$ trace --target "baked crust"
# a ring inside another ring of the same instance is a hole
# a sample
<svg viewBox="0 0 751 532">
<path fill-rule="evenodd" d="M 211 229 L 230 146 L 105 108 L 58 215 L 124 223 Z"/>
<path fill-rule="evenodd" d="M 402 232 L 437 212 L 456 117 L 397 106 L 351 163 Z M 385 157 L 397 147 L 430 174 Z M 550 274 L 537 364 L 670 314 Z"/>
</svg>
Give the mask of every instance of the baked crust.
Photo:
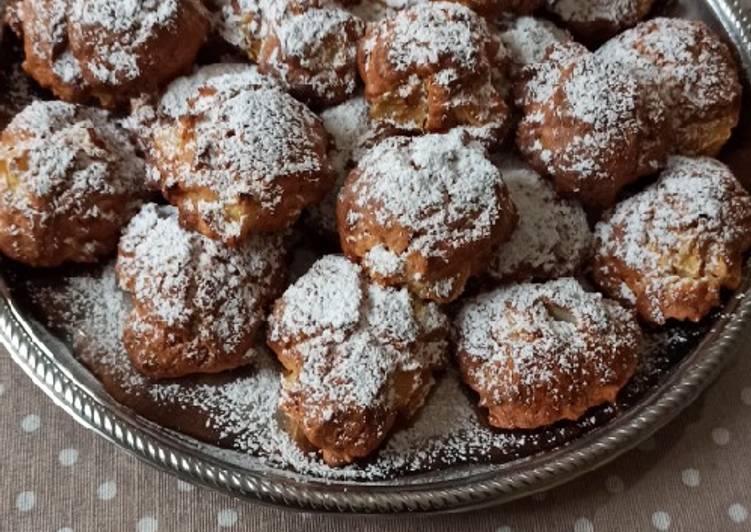
<svg viewBox="0 0 751 532">
<path fill-rule="evenodd" d="M 502 93 L 508 62 L 508 56 L 500 41 L 491 34 L 485 21 L 470 9 L 460 4 L 445 2 L 427 2 L 398 12 L 393 16 L 371 24 L 359 45 L 358 58 L 360 73 L 365 85 L 365 95 L 371 106 L 371 116 L 376 120 L 387 123 L 401 130 L 421 133 L 430 132 L 444 132 L 455 127 L 465 127 L 489 144 L 499 144 L 507 132 L 509 110 Z"/>
<path fill-rule="evenodd" d="M 556 18 L 576 36 L 577 40 L 591 46 L 595 47 L 620 32 L 635 25 L 649 14 L 656 0 L 545 0 L 545 5 L 547 12 Z"/>
<path fill-rule="evenodd" d="M 62 102 L 40 102 L 33 102 L 14 118 L 0 136 L 0 250 L 13 259 L 35 267 L 52 267 L 68 262 L 91 263 L 115 250 L 122 225 L 135 213 L 145 196 L 143 161 L 137 155 L 126 134 L 114 125 L 107 112 Z"/>
<path fill-rule="evenodd" d="M 242 90 L 225 97 L 215 91 L 204 92 L 189 104 L 196 111 L 173 120 L 165 120 L 154 128 L 150 153 L 152 165 L 156 168 L 164 197 L 179 208 L 181 221 L 184 226 L 233 246 L 240 244 L 252 233 L 275 231 L 287 228 L 296 221 L 305 207 L 321 201 L 336 180 L 327 156 L 328 138 L 319 118 L 301 103 L 279 89 L 260 88 L 255 90 Z"/>
<path fill-rule="evenodd" d="M 134 367 L 141 373 L 153 379 L 176 378 L 198 373 L 216 373 L 251 363 L 256 353 L 253 347 L 260 339 L 268 308 L 283 288 L 286 270 L 284 262 L 284 236 L 278 234 L 256 236 L 237 248 L 231 248 L 179 226 L 176 208 L 147 204 L 126 228 L 120 243 L 117 264 L 117 272 L 120 286 L 132 295 L 133 307 L 124 329 L 123 342 Z"/>
<path fill-rule="evenodd" d="M 572 42 L 552 46 L 546 61 L 525 67 L 516 89 L 518 102 L 523 114 L 517 133 L 517 145 L 527 162 L 539 172 L 552 178 L 558 191 L 564 195 L 577 198 L 591 208 L 603 208 L 612 205 L 621 189 L 641 177 L 652 173 L 664 166 L 669 149 L 670 127 L 665 104 L 655 92 L 619 67 L 588 51 L 581 45 Z"/>
<path fill-rule="evenodd" d="M 709 158 L 673 157 L 657 182 L 638 194 L 621 203 L 597 225 L 593 271 L 594 280 L 609 295 L 636 309 L 644 321 L 661 326 L 669 319 L 698 321 L 720 304 L 722 289 L 737 289 L 741 284 L 743 256 L 751 247 L 751 197 L 724 164 Z"/>
<path fill-rule="evenodd" d="M 219 11 L 220 32 L 226 40 L 247 54 L 251 60 L 257 62 L 261 71 L 277 78 L 286 89 L 297 98 L 315 107 L 326 107 L 343 102 L 355 93 L 358 86 L 357 63 L 357 43 L 365 31 L 365 22 L 344 9 L 339 3 L 329 0 L 263 0 L 257 1 L 237 0 L 224 2 Z"/>
<path fill-rule="evenodd" d="M 456 319 L 458 362 L 464 380 L 480 397 L 480 406 L 487 408 L 490 424 L 501 429 L 534 429 L 564 420 L 577 420 L 591 408 L 604 403 L 614 403 L 618 393 L 634 374 L 637 364 L 641 332 L 633 314 L 613 301 L 605 299 L 599 294 L 586 292 L 576 280 L 568 278 L 541 284 L 509 285 L 467 301 Z"/>
<path fill-rule="evenodd" d="M 61 100 L 83 103 L 95 97 L 103 106 L 113 108 L 125 103 L 132 97 L 142 93 L 153 93 L 174 78 L 190 69 L 199 50 L 207 38 L 210 24 L 202 3 L 198 0 L 150 0 L 136 4 L 111 0 L 21 0 L 16 11 L 23 36 L 25 55 L 24 70 L 42 86 L 49 89 Z"/>
<path fill-rule="evenodd" d="M 399 420 L 408 421 L 423 404 L 434 382 L 433 373 L 446 363 L 448 321 L 435 304 L 418 301 L 404 289 L 384 288 L 370 281 L 360 267 L 343 257 L 330 255 L 321 259 L 278 300 L 270 317 L 268 343 L 277 355 L 285 370 L 280 408 L 289 417 L 293 432 L 301 434 L 311 444 L 321 450 L 324 461 L 331 466 L 345 465 L 374 452 Z"/>
<path fill-rule="evenodd" d="M 264 40 L 259 53 L 258 61 L 261 71 L 274 76 L 296 97 L 316 107 L 325 107 L 341 103 L 354 94 L 358 86 L 357 57 L 357 42 L 365 32 L 365 23 L 343 9 L 332 7 L 311 8 L 302 13 L 289 16 L 273 25 L 268 36 Z"/>
<path fill-rule="evenodd" d="M 597 53 L 631 72 L 645 83 L 653 85 L 666 102 L 675 133 L 675 152 L 679 154 L 715 156 L 729 139 L 740 118 L 742 88 L 740 82 L 738 68 L 728 46 L 702 22 L 668 18 L 655 18 L 623 33 L 605 44 Z"/>
<path fill-rule="evenodd" d="M 517 82 L 522 70 L 525 66 L 544 61 L 550 48 L 556 44 L 569 42 L 573 41 L 573 37 L 568 31 L 557 26 L 549 20 L 530 16 L 507 17 L 498 22 L 499 37 L 509 54 L 510 60 L 510 77 L 513 82 Z"/>
<path fill-rule="evenodd" d="M 443 303 L 455 300 L 462 294 L 468 278 L 483 271 L 494 248 L 509 238 L 517 221 L 517 214 L 501 174 L 488 158 L 482 146 L 464 134 L 454 132 L 412 138 L 396 137 L 385 139 L 364 155 L 357 167 L 352 171 L 339 195 L 337 214 L 340 239 L 345 255 L 361 263 L 372 278 L 385 285 L 405 285 L 419 297 Z"/>
</svg>

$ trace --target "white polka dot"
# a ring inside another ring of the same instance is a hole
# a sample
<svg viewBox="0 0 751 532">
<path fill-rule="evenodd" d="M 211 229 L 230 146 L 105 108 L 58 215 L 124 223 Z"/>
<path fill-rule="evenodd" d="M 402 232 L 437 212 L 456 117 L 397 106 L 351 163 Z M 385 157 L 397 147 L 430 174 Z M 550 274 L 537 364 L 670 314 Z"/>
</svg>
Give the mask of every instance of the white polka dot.
<svg viewBox="0 0 751 532">
<path fill-rule="evenodd" d="M 77 449 L 72 448 L 68 448 L 60 450 L 58 458 L 60 464 L 64 466 L 70 466 L 76 463 L 78 459 L 79 454 Z"/>
<path fill-rule="evenodd" d="M 115 481 L 108 481 L 103 483 L 98 487 L 97 492 L 97 498 L 101 500 L 111 500 L 116 496 L 117 492 L 117 487 Z"/>
<path fill-rule="evenodd" d="M 645 452 L 651 451 L 655 449 L 657 445 L 654 437 L 650 437 L 637 446 L 638 450 Z"/>
<path fill-rule="evenodd" d="M 682 481 L 686 486 L 694 488 L 700 486 L 701 478 L 700 473 L 697 469 L 690 468 L 684 469 L 681 473 L 681 477 Z"/>
<path fill-rule="evenodd" d="M 498 528 L 497 527 L 496 532 L 513 532 L 513 529 L 509 526 L 502 526 Z"/>
<path fill-rule="evenodd" d="M 573 527 L 574 532 L 594 532 L 594 527 L 592 523 L 589 519 L 585 518 L 578 518 L 574 524 L 574 529 Z"/>
<path fill-rule="evenodd" d="M 749 406 L 751 406 L 751 387 L 745 387 L 741 392 L 741 399 L 743 403 Z"/>
<path fill-rule="evenodd" d="M 24 512 L 29 511 L 34 508 L 36 501 L 36 494 L 32 491 L 24 491 L 17 494 L 16 499 L 16 506 L 19 511 Z"/>
<path fill-rule="evenodd" d="M 612 494 L 617 494 L 623 492 L 624 488 L 624 483 L 620 477 L 616 475 L 612 475 L 607 478 L 605 482 L 605 487 L 608 492 Z"/>
<path fill-rule="evenodd" d="M 732 521 L 736 523 L 741 523 L 745 522 L 748 518 L 749 513 L 747 509 L 744 505 L 737 503 L 731 505 L 728 509 L 728 514 Z"/>
<path fill-rule="evenodd" d="M 652 518 L 652 524 L 656 529 L 661 531 L 665 531 L 669 529 L 671 524 L 671 520 L 670 515 L 663 511 L 658 511 L 653 513 Z"/>
<path fill-rule="evenodd" d="M 158 529 L 158 521 L 152 517 L 148 516 L 140 519 L 137 524 L 136 528 L 137 532 L 156 532 Z"/>
<path fill-rule="evenodd" d="M 41 424 L 40 416 L 33 414 L 24 417 L 21 422 L 21 427 L 24 432 L 30 433 L 35 431 L 39 429 Z"/>
<path fill-rule="evenodd" d="M 217 522 L 219 527 L 231 527 L 235 525 L 238 520 L 238 516 L 237 512 L 233 509 L 224 509 L 219 511 L 217 515 Z"/>
<path fill-rule="evenodd" d="M 713 440 L 716 444 L 720 446 L 724 446 L 728 444 L 730 440 L 730 432 L 725 428 L 719 427 L 713 429 L 711 435 Z"/>
<path fill-rule="evenodd" d="M 194 486 L 191 484 L 181 480 L 177 480 L 177 487 L 178 491 L 185 492 L 189 492 L 194 490 Z"/>
</svg>

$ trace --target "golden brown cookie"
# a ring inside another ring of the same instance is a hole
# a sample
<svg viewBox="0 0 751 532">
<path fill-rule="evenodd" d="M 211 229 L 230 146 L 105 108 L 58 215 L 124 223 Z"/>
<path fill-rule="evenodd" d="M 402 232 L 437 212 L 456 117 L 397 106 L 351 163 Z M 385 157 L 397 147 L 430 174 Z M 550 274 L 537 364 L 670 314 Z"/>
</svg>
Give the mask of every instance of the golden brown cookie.
<svg viewBox="0 0 751 532">
<path fill-rule="evenodd" d="M 261 71 L 274 76 L 296 97 L 317 107 L 328 106 L 342 102 L 354 94 L 358 86 L 357 57 L 357 42 L 365 32 L 365 22 L 338 7 L 310 8 L 301 13 L 291 15 L 272 25 L 269 34 L 264 40 L 259 53 L 258 62 Z"/>
<path fill-rule="evenodd" d="M 279 87 L 274 79 L 260 73 L 255 65 L 236 63 L 216 63 L 195 68 L 192 74 L 178 78 L 169 84 L 160 98 L 156 100 L 150 96 L 131 100 L 131 113 L 119 122 L 129 132 L 138 146 L 143 152 L 148 153 L 152 147 L 152 136 L 155 127 L 169 120 L 176 120 L 183 116 L 198 115 L 212 107 L 216 101 L 229 98 L 246 90 Z M 149 185 L 156 190 L 160 190 L 158 170 L 150 166 L 147 168 Z"/>
<path fill-rule="evenodd" d="M 370 25 L 359 47 L 358 59 L 360 72 L 365 84 L 365 94 L 371 106 L 371 116 L 376 120 L 387 123 L 399 129 L 417 132 L 444 132 L 459 125 L 468 128 L 490 145 L 500 143 L 507 129 L 509 111 L 500 90 L 508 64 L 508 57 L 500 41 L 491 34 L 485 21 L 470 9 L 460 4 L 445 2 L 427 2 L 398 12 L 393 16 Z"/>
<path fill-rule="evenodd" d="M 656 18 L 627 31 L 611 40 L 598 50 L 598 55 L 628 70 L 645 82 L 654 85 L 666 102 L 676 135 L 674 140 L 674 152 L 685 155 L 716 155 L 731 136 L 732 130 L 738 124 L 741 106 L 741 87 L 738 68 L 728 46 L 702 22 L 670 18 Z"/>
<path fill-rule="evenodd" d="M 131 294 L 134 306 L 129 316 L 123 335 L 123 342 L 133 364 L 139 372 L 151 378 L 174 378 L 197 373 L 215 373 L 251 363 L 255 354 L 252 348 L 262 334 L 268 307 L 282 290 L 285 276 L 284 251 L 284 237 L 278 234 L 255 236 L 235 249 L 180 227 L 175 207 L 147 204 L 126 228 L 120 243 L 117 264 L 118 279 L 122 288 Z"/>
<path fill-rule="evenodd" d="M 331 0 L 267 0 L 253 1 L 241 0 L 228 2 L 220 9 L 220 31 L 226 40 L 244 51 L 253 60 L 257 62 L 261 71 L 277 78 L 284 87 L 297 98 L 317 107 L 323 107 L 341 103 L 355 93 L 358 84 L 357 65 L 357 43 L 365 31 L 365 22 Z"/>
<path fill-rule="evenodd" d="M 370 281 L 363 270 L 343 257 L 330 255 L 321 259 L 278 300 L 270 317 L 268 342 L 285 368 L 280 408 L 289 417 L 294 431 L 299 431 L 312 445 L 321 450 L 324 461 L 330 465 L 338 466 L 371 455 L 392 430 L 396 422 L 409 420 L 423 404 L 434 382 L 433 373 L 445 365 L 447 353 L 448 320 L 435 304 L 418 301 L 407 290 L 382 287 Z"/>
<path fill-rule="evenodd" d="M 23 37 L 26 57 L 23 68 L 41 85 L 51 90 L 58 98 L 75 102 L 84 102 L 93 97 L 107 107 L 114 107 L 141 93 L 153 93 L 172 79 L 191 68 L 197 53 L 207 38 L 210 24 L 202 3 L 198 0 L 145 0 L 141 2 L 122 2 L 118 0 L 22 0 L 16 9 Z"/>
<path fill-rule="evenodd" d="M 656 0 L 545 0 L 545 6 L 548 12 L 563 23 L 580 41 L 593 46 L 601 43 L 625 29 L 633 26 L 646 17 L 654 4 Z"/>
<path fill-rule="evenodd" d="M 152 165 L 156 168 L 164 196 L 179 209 L 181 222 L 187 227 L 231 245 L 239 245 L 251 233 L 281 230 L 292 225 L 306 206 L 320 202 L 333 184 L 335 178 L 327 156 L 328 138 L 319 118 L 301 103 L 279 89 L 262 88 L 254 90 L 243 90 L 228 97 L 218 97 L 216 92 L 201 94 L 189 104 L 194 111 L 177 119 L 165 120 L 154 129 L 150 153 Z"/>
<path fill-rule="evenodd" d="M 135 213 L 144 197 L 144 166 L 124 132 L 115 126 L 106 111 L 60 102 L 33 102 L 14 118 L 0 136 L 0 250 L 9 257 L 32 266 L 49 267 L 68 262 L 92 263 L 115 250 L 122 225 Z"/>
<path fill-rule="evenodd" d="M 510 69 L 512 80 L 517 79 L 523 67 L 544 61 L 550 48 L 556 44 L 569 42 L 574 39 L 569 32 L 557 26 L 552 21 L 530 16 L 522 16 L 500 20 L 499 25 L 499 37 L 509 54 L 511 62 Z"/>
<path fill-rule="evenodd" d="M 657 182 L 638 194 L 619 204 L 596 228 L 596 241 L 593 274 L 598 285 L 612 297 L 636 308 L 641 318 L 648 322 L 661 325 L 670 319 L 698 321 L 721 302 L 721 289 L 737 289 L 741 284 L 743 257 L 751 246 L 751 197 L 726 166 L 718 161 L 708 158 L 673 157 Z"/>
<path fill-rule="evenodd" d="M 526 284 L 510 285 L 476 297 L 466 303 L 456 319 L 457 339 L 457 358 L 464 381 L 480 396 L 480 406 L 487 408 L 490 425 L 504 429 L 534 429 L 564 420 L 577 420 L 591 408 L 604 403 L 614 403 L 619 391 L 630 380 L 637 366 L 641 332 L 633 313 L 596 293 L 587 293 L 575 279 L 567 278 L 542 284 Z"/>
<path fill-rule="evenodd" d="M 479 143 L 469 140 L 467 135 L 454 132 L 447 134 L 432 134 L 414 138 L 392 137 L 382 141 L 365 154 L 348 178 L 339 195 L 337 215 L 341 244 L 346 256 L 361 263 L 371 277 L 386 285 L 407 285 L 418 297 L 444 303 L 461 296 L 468 278 L 483 271 L 494 248 L 509 238 L 516 223 L 516 212 L 501 174 Z"/>
<path fill-rule="evenodd" d="M 559 193 L 577 198 L 587 206 L 601 208 L 611 205 L 624 186 L 664 166 L 669 147 L 670 131 L 665 104 L 656 92 L 619 67 L 588 51 L 581 44 L 571 43 L 553 45 L 545 62 L 527 66 L 517 87 L 517 97 L 523 116 L 517 131 L 517 145 L 527 162 L 540 173 L 551 177 Z"/>
<path fill-rule="evenodd" d="M 584 210 L 579 202 L 559 197 L 551 184 L 522 162 L 511 158 L 501 161 L 499 167 L 519 217 L 519 222 L 509 241 L 498 247 L 492 254 L 487 273 L 492 278 L 499 281 L 541 281 L 575 275 L 581 272 L 591 255 L 592 235 Z"/>
</svg>

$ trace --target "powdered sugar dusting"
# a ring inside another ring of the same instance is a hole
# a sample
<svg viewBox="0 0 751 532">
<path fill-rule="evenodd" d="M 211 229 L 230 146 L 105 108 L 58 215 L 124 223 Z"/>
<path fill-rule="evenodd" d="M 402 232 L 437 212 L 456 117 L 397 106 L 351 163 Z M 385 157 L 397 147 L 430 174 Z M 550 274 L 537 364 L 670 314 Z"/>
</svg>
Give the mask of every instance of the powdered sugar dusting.
<svg viewBox="0 0 751 532">
<path fill-rule="evenodd" d="M 498 279 L 537 280 L 575 275 L 589 256 L 593 237 L 584 210 L 577 201 L 559 198 L 552 185 L 527 166 L 517 160 L 510 158 L 501 162 L 500 169 L 519 214 L 519 222 L 509 242 L 502 245 L 494 254 L 488 271 L 490 275 Z"/>
<path fill-rule="evenodd" d="M 490 396 L 493 403 L 502 404 L 510 400 L 532 403 L 540 390 L 548 397 L 558 401 L 561 396 L 582 395 L 571 392 L 610 383 L 630 356 L 638 352 L 641 333 L 633 315 L 614 302 L 603 298 L 600 294 L 586 292 L 576 279 L 567 278 L 542 284 L 522 284 L 503 287 L 470 300 L 461 310 L 456 321 L 459 349 L 471 362 L 465 363 L 471 378 Z"/>
<path fill-rule="evenodd" d="M 117 37 L 106 39 L 100 39 L 96 55 L 87 62 L 86 67 L 99 82 L 110 85 L 115 85 L 136 79 L 141 74 L 139 62 L 140 49 L 162 29 L 174 25 L 182 7 L 180 0 L 68 0 L 71 4 L 69 10 L 70 22 L 79 27 L 82 34 L 92 30 L 107 32 Z"/>
<path fill-rule="evenodd" d="M 655 85 L 677 120 L 676 126 L 683 127 L 697 121 L 707 121 L 719 117 L 736 104 L 741 90 L 737 73 L 727 46 L 701 22 L 669 18 L 655 18 L 621 34 L 601 47 L 596 53 L 606 60 L 628 70 L 643 81 Z"/>
<path fill-rule="evenodd" d="M 71 0 L 48 0 L 43 2 L 39 1 L 27 2 L 33 6 L 34 15 L 33 20 L 27 20 L 23 18 L 24 10 L 16 9 L 16 13 L 21 20 L 27 38 L 34 42 L 33 49 L 36 56 L 50 65 L 53 71 L 62 82 L 70 84 L 83 83 L 83 74 L 80 62 L 68 49 L 69 30 L 68 25 L 68 17 L 71 6 Z"/>
<path fill-rule="evenodd" d="M 546 20 L 529 16 L 522 16 L 509 21 L 500 34 L 501 40 L 510 54 L 513 62 L 517 68 L 543 61 L 548 50 L 553 44 L 571 41 L 572 37 L 567 31 L 560 28 L 551 22 Z"/>
<path fill-rule="evenodd" d="M 302 450 L 290 437 L 279 420 L 277 404 L 281 391 L 280 370 L 266 349 L 260 346 L 256 350 L 253 368 L 198 382 L 191 378 L 162 383 L 147 380 L 133 369 L 121 342 L 123 327 L 131 308 L 128 298 L 118 287 L 113 265 L 109 265 L 100 273 L 82 273 L 46 284 L 35 281 L 19 282 L 13 286 L 26 286 L 44 317 L 70 343 L 77 358 L 93 369 L 105 382 L 119 390 L 118 398 L 146 417 L 159 411 L 163 424 L 169 427 L 171 418 L 187 413 L 201 427 L 206 426 L 215 435 L 208 439 L 213 445 L 222 442 L 240 453 L 236 459 L 263 463 L 270 467 L 290 470 L 320 478 L 363 481 L 384 479 L 412 472 L 425 472 L 435 468 L 450 470 L 451 466 L 477 462 L 506 461 L 560 445 L 612 417 L 615 411 L 609 406 L 597 414 L 583 418 L 575 427 L 555 427 L 539 431 L 514 432 L 493 430 L 487 427 L 473 406 L 475 399 L 467 396 L 458 376 L 452 369 L 440 378 L 424 407 L 410 427 L 397 431 L 369 461 L 340 468 L 328 467 L 313 453 Z M 640 386 L 629 393 L 637 393 L 654 385 L 654 375 L 662 374 L 669 362 L 671 350 L 687 350 L 702 333 L 669 330 L 652 338 L 642 359 L 642 373 L 634 380 Z"/>
<path fill-rule="evenodd" d="M 599 55 L 590 53 L 581 45 L 572 42 L 554 45 L 549 51 L 546 61 L 524 67 L 526 82 L 520 92 L 519 102 L 525 113 L 517 134 L 518 146 L 535 167 L 556 178 L 559 186 L 587 201 L 604 204 L 610 203 L 620 187 L 642 175 L 652 172 L 663 164 L 667 148 L 662 135 L 668 117 L 663 102 L 630 74 Z M 551 129 L 557 131 L 555 136 L 548 133 Z"/>
<path fill-rule="evenodd" d="M 179 78 L 174 81 L 168 86 L 160 100 L 158 107 L 159 114 L 171 118 L 176 118 L 193 113 L 198 114 L 207 110 L 217 101 L 228 98 L 241 92 L 258 88 L 270 88 L 276 86 L 275 80 L 260 73 L 254 65 L 235 63 L 217 63 L 198 68 L 192 75 Z"/>
<path fill-rule="evenodd" d="M 174 331 L 190 329 L 189 337 L 181 344 L 181 355 L 187 359 L 202 359 L 210 354 L 207 345 L 215 346 L 223 352 L 231 353 L 246 343 L 263 324 L 267 307 L 275 293 L 284 269 L 284 244 L 282 235 L 257 235 L 236 249 L 184 229 L 178 223 L 177 210 L 170 206 L 160 207 L 148 203 L 124 230 L 117 262 L 121 286 L 133 294 L 138 311 L 131 316 L 129 326 L 136 335 L 154 335 L 154 326 Z"/>
<path fill-rule="evenodd" d="M 414 299 L 406 289 L 384 288 L 367 281 L 360 267 L 341 256 L 328 256 L 321 259 L 283 295 L 270 319 L 269 342 L 285 345 L 301 360 L 300 376 L 284 393 L 302 395 L 307 409 L 346 408 L 350 405 L 360 408 L 389 408 L 389 401 L 393 399 L 389 382 L 397 372 L 438 367 L 445 361 L 447 345 L 445 337 L 430 341 L 423 338 L 448 325 L 446 319 L 434 304 L 427 304 L 418 313 Z"/>
<path fill-rule="evenodd" d="M 347 11 L 337 7 L 324 6 L 320 8 L 310 8 L 298 13 L 292 14 L 273 24 L 272 34 L 276 45 L 270 54 L 264 43 L 261 60 L 264 71 L 272 72 L 293 92 L 318 102 L 326 103 L 339 102 L 356 91 L 358 81 L 356 60 L 357 42 L 365 30 L 364 22 Z"/>
<path fill-rule="evenodd" d="M 364 155 L 347 186 L 353 198 L 356 208 L 349 211 L 346 222 L 353 226 L 366 216 L 371 216 L 384 227 L 400 226 L 412 234 L 408 248 L 398 254 L 405 258 L 414 252 L 426 257 L 446 257 L 446 249 L 455 249 L 470 243 L 490 238 L 494 228 L 505 216 L 498 198 L 505 187 L 501 174 L 487 157 L 485 151 L 478 143 L 468 142 L 459 132 L 445 135 L 427 135 L 415 138 L 395 137 L 382 141 Z"/>
<path fill-rule="evenodd" d="M 112 212 L 102 210 L 92 198 L 97 197 L 119 197 L 136 205 L 140 201 L 144 172 L 143 161 L 137 157 L 126 135 L 114 125 L 105 111 L 59 102 L 36 102 L 32 103 L 16 116 L 4 131 L 0 148 L 0 161 L 4 161 L 18 185 L 4 187 L 2 202 L 21 212 L 30 223 L 41 226 L 50 223 L 58 214 L 82 220 L 91 220 L 115 216 Z"/>
<path fill-rule="evenodd" d="M 602 259 L 603 275 L 607 277 L 610 272 L 606 264 L 611 259 L 638 273 L 640 296 L 642 291 L 657 322 L 664 320 L 660 310 L 662 298 L 686 280 L 694 282 L 708 281 L 712 284 L 718 282 L 740 264 L 740 256 L 751 244 L 748 228 L 751 223 L 751 198 L 726 166 L 717 160 L 706 158 L 673 157 L 657 182 L 638 194 L 618 204 L 609 216 L 597 225 L 595 232 L 598 257 Z M 634 298 L 631 286 L 624 301 Z"/>
<path fill-rule="evenodd" d="M 380 26 L 382 31 L 391 32 L 392 44 L 389 48 L 388 60 L 396 70 L 403 71 L 427 65 L 436 65 L 448 58 L 460 68 L 470 71 L 478 70 L 485 59 L 484 41 L 487 37 L 487 28 L 482 19 L 468 8 L 460 4 L 444 2 L 419 3 L 407 10 L 399 12 L 384 25 Z M 376 31 L 370 38 L 378 40 L 380 32 Z"/>
</svg>

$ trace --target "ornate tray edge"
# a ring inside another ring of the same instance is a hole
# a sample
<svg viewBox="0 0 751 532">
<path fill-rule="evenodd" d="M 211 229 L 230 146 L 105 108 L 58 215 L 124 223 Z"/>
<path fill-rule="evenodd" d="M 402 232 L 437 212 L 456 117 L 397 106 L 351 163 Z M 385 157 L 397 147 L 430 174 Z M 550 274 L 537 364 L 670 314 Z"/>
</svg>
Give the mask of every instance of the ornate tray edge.
<svg viewBox="0 0 751 532">
<path fill-rule="evenodd" d="M 614 459 L 637 445 L 673 419 L 699 395 L 719 374 L 735 354 L 734 346 L 744 328 L 751 320 L 751 289 L 741 294 L 733 314 L 720 321 L 693 355 L 681 365 L 661 388 L 653 393 L 643 406 L 550 455 L 532 458 L 517 466 L 488 472 L 475 479 L 396 487 L 353 484 L 334 493 L 327 483 L 299 486 L 290 478 L 274 476 L 267 471 L 251 471 L 181 448 L 179 441 L 129 420 L 121 413 L 110 409 L 97 395 L 104 392 L 92 390 L 72 372 L 60 366 L 48 348 L 34 333 L 13 302 L 5 282 L 0 277 L 0 341 L 9 352 L 14 362 L 59 406 L 83 426 L 94 431 L 144 462 L 188 481 L 258 503 L 306 511 L 378 514 L 457 512 L 499 504 L 565 483 Z M 751 80 L 751 20 L 742 0 L 706 0 L 741 52 L 744 69 Z"/>
</svg>

